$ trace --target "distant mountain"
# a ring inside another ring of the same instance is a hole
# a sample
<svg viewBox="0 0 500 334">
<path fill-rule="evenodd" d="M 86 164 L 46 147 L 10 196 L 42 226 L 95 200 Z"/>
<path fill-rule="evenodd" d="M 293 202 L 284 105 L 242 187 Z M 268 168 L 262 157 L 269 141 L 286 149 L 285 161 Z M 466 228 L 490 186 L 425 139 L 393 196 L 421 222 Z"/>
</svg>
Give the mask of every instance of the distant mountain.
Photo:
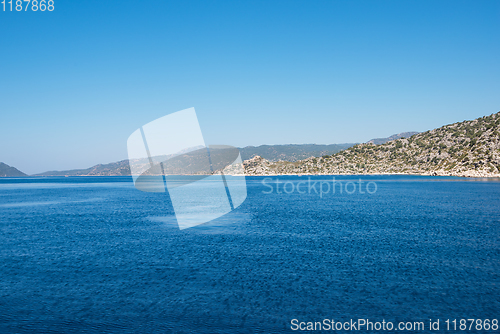
<svg viewBox="0 0 500 334">
<path fill-rule="evenodd" d="M 346 143 L 344 144 L 316 145 L 317 144 L 304 144 L 274 145 L 249 146 L 239 149 L 243 160 L 247 160 L 252 158 L 258 156 L 270 161 L 290 161 L 292 162 L 311 157 L 320 157 L 326 155 L 331 155 L 337 153 L 356 144 L 354 143 Z"/>
<path fill-rule="evenodd" d="M 391 173 L 428 174 L 470 176 L 489 176 L 500 175 L 500 146 L 499 131 L 500 117 L 499 113 L 475 120 L 457 123 L 422 133 L 414 132 L 404 132 L 385 138 L 373 139 L 364 144 L 343 144 L 321 145 L 310 144 L 300 145 L 273 145 L 249 146 L 239 149 L 246 166 L 246 174 L 251 175 L 282 174 L 368 174 Z M 129 160 L 123 160 L 118 162 L 97 165 L 89 168 L 66 171 L 53 171 L 37 174 L 41 176 L 99 176 L 130 175 Z M 136 164 L 148 166 L 148 161 L 136 161 Z"/>
<path fill-rule="evenodd" d="M 255 156 L 262 156 L 271 161 L 277 161 L 281 160 L 292 161 L 296 161 L 310 157 L 317 157 L 334 154 L 355 144 L 340 144 L 324 145 L 307 144 L 303 145 L 264 145 L 256 147 L 250 146 L 239 149 L 243 160 L 247 160 Z M 129 160 L 123 160 L 118 162 L 96 165 L 86 169 L 79 169 L 63 171 L 49 171 L 35 175 L 37 176 L 103 176 L 126 175 L 130 175 Z"/>
<path fill-rule="evenodd" d="M 408 138 L 419 133 L 420 132 L 402 132 L 404 133 L 395 134 L 389 137 L 385 138 L 376 138 L 369 141 L 367 143 L 378 145 L 386 143 L 390 141 L 402 138 Z"/>
<path fill-rule="evenodd" d="M 8 165 L 4 163 L 0 162 L 0 177 L 19 177 L 26 176 L 28 175 L 24 173 L 15 168 Z"/>
<path fill-rule="evenodd" d="M 500 112 L 474 120 L 455 123 L 414 135 L 408 138 L 401 138 L 378 145 L 368 143 L 356 145 L 331 156 L 318 158 L 310 158 L 296 162 L 271 162 L 259 157 L 255 157 L 251 160 L 245 162 L 245 174 L 250 175 L 295 174 L 321 174 L 325 175 L 346 174 L 412 174 L 481 177 L 500 177 Z"/>
<path fill-rule="evenodd" d="M 130 169 L 128 160 L 122 160 L 122 161 L 106 164 L 99 164 L 89 168 L 85 169 L 79 169 L 63 171 L 50 171 L 38 174 L 35 176 L 111 176 L 130 175 Z"/>
</svg>

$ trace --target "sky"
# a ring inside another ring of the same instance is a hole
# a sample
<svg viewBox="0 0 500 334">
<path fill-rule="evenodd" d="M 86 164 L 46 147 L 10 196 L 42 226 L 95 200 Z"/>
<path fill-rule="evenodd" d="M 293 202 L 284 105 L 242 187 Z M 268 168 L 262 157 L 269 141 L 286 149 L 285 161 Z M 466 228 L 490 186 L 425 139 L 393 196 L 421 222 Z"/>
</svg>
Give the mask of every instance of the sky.
<svg viewBox="0 0 500 334">
<path fill-rule="evenodd" d="M 55 0 L 55 11 L 4 11 L 0 3 L 0 160 L 28 174 L 85 167 L 127 159 L 127 138 L 142 125 L 174 112 L 194 106 L 206 144 L 222 144 L 240 147 L 267 144 L 327 144 L 365 141 L 407 131 L 424 131 L 459 121 L 472 119 L 500 111 L 500 1 L 292 1 L 197 1 Z"/>
</svg>

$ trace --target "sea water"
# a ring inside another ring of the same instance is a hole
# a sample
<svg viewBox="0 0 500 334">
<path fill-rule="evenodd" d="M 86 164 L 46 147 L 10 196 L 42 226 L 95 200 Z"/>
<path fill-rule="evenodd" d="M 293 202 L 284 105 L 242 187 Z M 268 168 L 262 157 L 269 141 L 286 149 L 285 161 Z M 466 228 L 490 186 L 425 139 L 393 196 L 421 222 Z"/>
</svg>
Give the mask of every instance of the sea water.
<svg viewBox="0 0 500 334">
<path fill-rule="evenodd" d="M 500 184 L 497 180 L 410 176 L 276 176 L 272 177 L 247 177 L 248 196 L 245 202 L 234 211 L 212 222 L 180 231 L 167 193 L 146 193 L 135 190 L 130 177 L 0 178 L 0 333 L 292 333 L 292 322 L 348 321 L 355 318 L 376 321 L 406 322 L 440 320 L 441 332 L 447 319 L 500 319 Z"/>
</svg>

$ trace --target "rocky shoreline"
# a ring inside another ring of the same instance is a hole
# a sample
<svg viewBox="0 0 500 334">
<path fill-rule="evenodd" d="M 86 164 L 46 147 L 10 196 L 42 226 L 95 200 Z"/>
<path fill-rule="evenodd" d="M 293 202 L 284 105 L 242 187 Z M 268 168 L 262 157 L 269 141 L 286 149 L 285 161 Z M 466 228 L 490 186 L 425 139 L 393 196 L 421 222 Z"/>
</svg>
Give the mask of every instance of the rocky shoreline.
<svg viewBox="0 0 500 334">
<path fill-rule="evenodd" d="M 476 178 L 500 178 L 500 173 L 487 173 L 483 171 L 478 171 L 472 170 L 461 172 L 449 172 L 441 170 L 430 172 L 385 172 L 381 171 L 357 172 L 344 171 L 340 170 L 328 172 L 314 173 L 302 171 L 299 166 L 295 166 L 295 172 L 284 171 L 284 167 L 294 163 L 284 162 L 273 163 L 258 156 L 243 162 L 246 176 L 270 176 L 293 175 L 297 176 L 308 175 L 312 176 L 315 175 L 407 175 L 430 176 L 450 176 Z"/>
</svg>

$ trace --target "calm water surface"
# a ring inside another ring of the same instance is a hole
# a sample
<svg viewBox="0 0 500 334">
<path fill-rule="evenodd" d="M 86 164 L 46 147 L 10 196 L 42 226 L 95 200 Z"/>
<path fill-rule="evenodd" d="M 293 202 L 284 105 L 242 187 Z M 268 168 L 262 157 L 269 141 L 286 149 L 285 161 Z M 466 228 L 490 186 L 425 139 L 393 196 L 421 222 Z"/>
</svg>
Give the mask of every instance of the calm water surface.
<svg viewBox="0 0 500 334">
<path fill-rule="evenodd" d="M 430 319 L 500 318 L 500 182 L 454 178 L 395 176 L 362 176 L 365 182 L 376 181 L 376 193 L 329 193 L 321 196 L 303 186 L 304 195 L 290 189 L 308 177 L 279 177 L 280 182 L 288 182 L 287 193 L 263 184 L 263 177 L 247 177 L 248 199 L 232 213 L 209 223 L 181 231 L 177 228 L 168 195 L 145 193 L 135 190 L 129 177 L 91 177 L 0 179 L 0 333 L 289 333 L 292 318 L 302 321 L 343 320 L 366 318 L 376 321 L 426 321 Z M 358 177 L 336 176 L 341 182 L 357 181 Z M 317 175 L 311 180 L 332 180 Z"/>
</svg>

